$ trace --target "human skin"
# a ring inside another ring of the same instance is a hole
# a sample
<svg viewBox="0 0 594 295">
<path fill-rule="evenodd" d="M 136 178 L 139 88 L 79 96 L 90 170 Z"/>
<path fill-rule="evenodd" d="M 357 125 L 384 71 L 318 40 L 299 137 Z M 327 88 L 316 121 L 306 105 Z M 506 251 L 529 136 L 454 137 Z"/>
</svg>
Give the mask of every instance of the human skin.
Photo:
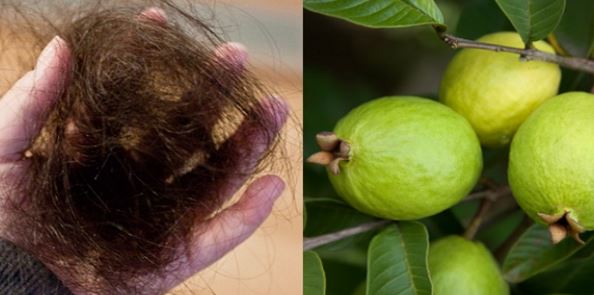
<svg viewBox="0 0 594 295">
<path fill-rule="evenodd" d="M 9 196 L 13 200 L 26 202 L 25 196 L 18 196 L 19 188 L 14 186 L 27 170 L 28 161 L 24 154 L 44 124 L 48 111 L 60 96 L 61 86 L 69 81 L 67 71 L 70 59 L 70 52 L 67 44 L 59 37 L 55 37 L 45 48 L 40 55 L 34 69 L 26 74 L 11 87 L 0 100 L 0 238 L 12 241 L 18 245 L 18 238 L 5 226 L 8 212 L 2 206 Z M 268 175 L 257 178 L 247 186 L 239 201 L 217 214 L 205 224 L 199 225 L 200 232 L 195 234 L 191 241 L 188 252 L 183 252 L 184 246 L 179 244 L 179 256 L 167 269 L 172 270 L 162 274 L 157 274 L 144 278 L 137 278 L 140 285 L 150 292 L 157 290 L 164 292 L 176 286 L 222 257 L 250 236 L 270 214 L 273 205 L 284 189 L 285 184 L 278 176 Z M 268 150 L 267 141 L 259 137 L 261 133 L 251 124 L 243 123 L 228 140 L 244 142 L 249 137 L 252 143 L 245 151 L 244 164 L 237 169 L 247 172 L 254 170 L 259 160 Z M 53 272 L 76 294 L 90 294 L 93 287 L 93 279 L 83 272 L 76 272 L 50 267 Z M 274 97 L 262 99 L 259 105 L 270 117 L 274 123 L 272 130 L 279 132 L 286 120 L 288 110 L 284 102 Z M 215 55 L 241 70 L 246 63 L 247 53 L 241 45 L 227 43 L 216 49 Z M 236 178 L 226 180 L 226 185 L 220 188 L 229 199 L 247 182 L 247 177 Z M 150 7 L 139 16 L 160 22 L 164 22 L 168 19 L 162 10 Z M 56 265 L 51 261 L 43 261 L 47 266 Z"/>
</svg>

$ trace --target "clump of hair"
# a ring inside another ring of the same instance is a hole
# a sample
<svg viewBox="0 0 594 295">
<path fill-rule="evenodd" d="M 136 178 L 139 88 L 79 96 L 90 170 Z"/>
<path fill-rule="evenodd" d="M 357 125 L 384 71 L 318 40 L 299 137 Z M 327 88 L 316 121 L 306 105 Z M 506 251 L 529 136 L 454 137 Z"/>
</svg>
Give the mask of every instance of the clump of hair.
<svg viewBox="0 0 594 295">
<path fill-rule="evenodd" d="M 68 82 L 63 86 L 61 97 L 51 110 L 42 131 L 25 154 L 29 161 L 27 172 L 19 186 L 26 198 L 26 202 L 16 202 L 13 228 L 17 228 L 21 243 L 45 262 L 56 261 L 53 267 L 72 272 L 84 271 L 94 278 L 92 292 L 134 294 L 140 293 L 137 279 L 165 272 L 180 252 L 178 245 L 187 245 L 200 226 L 222 207 L 228 197 L 220 188 L 231 179 L 248 177 L 255 171 L 242 168 L 246 150 L 252 144 L 249 138 L 226 140 L 241 121 L 251 125 L 267 143 L 274 143 L 276 131 L 268 111 L 258 106 L 265 93 L 257 81 L 247 71 L 238 69 L 236 64 L 217 57 L 213 49 L 222 42 L 204 22 L 163 1 L 171 20 L 165 23 L 138 16 L 144 7 L 97 8 L 71 22 L 67 21 L 54 28 L 66 42 L 72 54 Z M 188 30 L 200 32 L 201 38 L 188 34 Z M 184 20 L 184 25 L 175 23 L 175 16 Z"/>
</svg>

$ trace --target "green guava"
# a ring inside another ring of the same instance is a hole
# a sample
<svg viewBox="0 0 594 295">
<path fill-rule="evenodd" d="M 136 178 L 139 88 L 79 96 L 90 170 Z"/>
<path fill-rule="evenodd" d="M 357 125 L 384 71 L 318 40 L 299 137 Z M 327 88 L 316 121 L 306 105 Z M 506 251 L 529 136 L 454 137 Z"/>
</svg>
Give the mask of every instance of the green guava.
<svg viewBox="0 0 594 295">
<path fill-rule="evenodd" d="M 368 102 L 354 109 L 337 123 L 334 133 L 327 132 L 318 134 L 318 142 L 323 151 L 311 157 L 309 161 L 328 164 L 329 178 L 338 194 L 356 209 L 374 216 L 396 220 L 418 219 L 438 213 L 454 205 L 468 193 L 476 184 L 482 168 L 482 155 L 479 141 L 470 124 L 461 116 L 443 104 L 428 99 L 400 96 L 402 97 L 385 97 Z"/>
<path fill-rule="evenodd" d="M 491 254 L 481 243 L 471 241 L 459 236 L 449 236 L 430 244 L 428 263 L 434 294 L 439 295 L 458 295 L 462 294 L 483 295 L 505 295 L 509 294 L 509 287 L 502 277 L 498 266 Z"/>
<path fill-rule="evenodd" d="M 594 95 L 582 92 L 569 92 L 555 97 L 547 101 L 532 114 L 519 129 L 511 145 L 508 175 L 511 190 L 521 208 L 536 222 L 549 225 L 554 242 L 558 242 L 568 234 L 579 241 L 579 233 L 594 229 Z"/>
<path fill-rule="evenodd" d="M 449 64 L 442 80 L 440 91 L 440 100 L 468 119 L 475 130 L 482 144 L 489 147 L 496 147 L 508 144 L 516 130 L 534 109 L 547 99 L 556 95 L 560 84 L 561 74 L 559 67 L 555 64 L 536 61 L 521 61 L 519 55 L 515 54 L 475 49 L 462 49 Z M 520 48 L 524 47 L 521 37 L 517 33 L 507 32 L 501 32 L 484 36 L 477 40 L 482 42 Z M 553 48 L 543 41 L 533 42 L 536 49 L 554 54 Z"/>
</svg>

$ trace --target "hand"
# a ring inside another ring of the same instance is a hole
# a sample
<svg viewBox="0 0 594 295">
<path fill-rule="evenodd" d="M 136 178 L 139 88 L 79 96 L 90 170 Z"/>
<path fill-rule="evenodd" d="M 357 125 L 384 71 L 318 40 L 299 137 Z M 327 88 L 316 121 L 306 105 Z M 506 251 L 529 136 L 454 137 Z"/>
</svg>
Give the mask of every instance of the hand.
<svg viewBox="0 0 594 295">
<path fill-rule="evenodd" d="M 60 96 L 60 90 L 67 80 L 70 57 L 70 51 L 66 43 L 59 37 L 55 37 L 41 53 L 34 70 L 24 75 L 0 100 L 0 189 L 0 237 L 16 242 L 15 238 L 5 226 L 5 214 L 1 211 L 3 203 L 11 195 L 11 201 L 26 202 L 25 196 L 18 196 L 18 187 L 14 187 L 27 168 L 27 158 L 25 154 L 31 143 L 39 134 L 48 112 Z M 148 278 L 138 278 L 148 290 L 160 290 L 164 292 L 183 282 L 189 277 L 212 264 L 245 240 L 255 231 L 271 212 L 274 202 L 284 190 L 285 183 L 277 176 L 270 175 L 258 178 L 249 185 L 239 201 L 210 219 L 207 225 L 199 226 L 204 230 L 196 234 L 191 244 L 189 255 L 180 254 L 179 259 L 171 265 L 172 272 Z M 253 144 L 245 148 L 245 161 L 238 167 L 239 175 L 249 175 L 255 168 L 259 160 L 267 150 L 269 142 L 262 137 L 256 126 L 246 122 L 240 125 L 235 134 L 230 137 L 229 141 L 245 142 L 244 138 L 249 138 Z M 215 56 L 231 64 L 233 69 L 240 71 L 244 68 L 248 54 L 244 47 L 235 43 L 226 43 L 216 49 Z M 273 129 L 278 133 L 286 120 L 288 110 L 286 105 L 279 99 L 273 97 L 262 100 L 259 107 L 266 111 L 274 125 Z M 89 292 L 83 287 L 89 279 L 83 274 L 73 277 L 73 273 L 57 269 L 51 269 L 74 293 L 84 294 Z M 229 199 L 247 181 L 247 177 L 229 179 L 221 189 Z M 140 16 L 159 22 L 167 22 L 166 14 L 158 8 L 151 8 L 144 11 Z"/>
</svg>

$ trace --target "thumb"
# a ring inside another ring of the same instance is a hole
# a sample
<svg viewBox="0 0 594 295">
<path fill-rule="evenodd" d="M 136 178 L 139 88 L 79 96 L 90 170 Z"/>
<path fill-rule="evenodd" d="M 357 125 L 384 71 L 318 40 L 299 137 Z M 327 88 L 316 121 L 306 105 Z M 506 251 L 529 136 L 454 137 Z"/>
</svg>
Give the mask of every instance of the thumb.
<svg viewBox="0 0 594 295">
<path fill-rule="evenodd" d="M 164 290 L 169 290 L 221 258 L 252 235 L 271 213 L 274 203 L 283 192 L 285 185 L 284 181 L 276 176 L 269 175 L 261 177 L 248 186 L 246 191 L 238 202 L 217 215 L 201 228 L 205 229 L 197 236 L 190 249 L 190 255 L 183 255 L 181 260 L 175 263 L 177 267 L 172 273 L 167 274 L 163 281 Z"/>
<path fill-rule="evenodd" d="M 48 110 L 58 99 L 67 77 L 67 71 L 70 60 L 70 52 L 65 42 L 59 37 L 55 37 L 40 54 L 34 71 L 28 73 L 18 81 L 0 100 L 0 163 L 21 160 L 23 151 L 27 149 L 32 141 L 38 134 L 46 119 Z"/>
</svg>

